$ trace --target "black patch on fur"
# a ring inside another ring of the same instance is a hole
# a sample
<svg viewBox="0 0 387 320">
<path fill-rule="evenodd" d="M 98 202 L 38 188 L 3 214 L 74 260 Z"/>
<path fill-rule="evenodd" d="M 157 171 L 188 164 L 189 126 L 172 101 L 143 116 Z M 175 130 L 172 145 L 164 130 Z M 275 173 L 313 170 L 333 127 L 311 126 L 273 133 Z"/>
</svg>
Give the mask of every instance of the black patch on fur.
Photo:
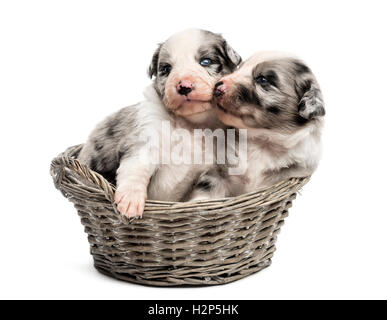
<svg viewBox="0 0 387 320">
<path fill-rule="evenodd" d="M 108 181 L 112 184 L 115 185 L 116 185 L 116 171 L 114 170 L 111 170 L 107 171 L 102 171 L 97 173 L 99 173 Z"/>
<path fill-rule="evenodd" d="M 197 188 L 202 190 L 207 191 L 211 190 L 212 188 L 211 182 L 207 180 L 202 180 L 204 181 L 200 181 L 196 186 Z"/>
<path fill-rule="evenodd" d="M 295 88 L 298 98 L 301 100 L 303 96 L 304 96 L 307 91 L 311 90 L 312 85 L 312 81 L 310 80 L 306 80 L 301 83 L 297 83 L 295 84 Z"/>
<path fill-rule="evenodd" d="M 226 59 L 227 60 L 224 49 L 224 47 L 222 47 L 215 45 L 213 48 L 216 53 L 218 57 L 219 57 L 226 61 L 225 62 L 226 66 L 228 66 Z"/>
<path fill-rule="evenodd" d="M 107 135 L 110 136 L 110 137 L 115 135 L 116 131 L 115 132 L 115 127 L 111 126 L 112 127 L 109 127 L 107 131 Z"/>
<path fill-rule="evenodd" d="M 216 72 L 219 73 L 223 72 L 226 73 L 234 71 L 237 66 L 241 61 L 240 57 L 227 43 L 220 35 L 215 35 L 216 38 L 215 44 L 211 45 L 212 46 L 205 45 L 199 48 L 197 57 L 198 61 L 203 58 L 208 58 L 212 60 L 214 64 L 219 65 L 216 69 L 212 69 Z M 210 35 L 214 35 L 210 31 L 209 33 Z M 229 54 L 233 54 L 232 58 Z"/>
<path fill-rule="evenodd" d="M 118 161 L 121 161 L 122 158 L 125 154 L 125 152 L 121 151 L 119 151 L 118 154 Z"/>
<path fill-rule="evenodd" d="M 298 112 L 304 111 L 306 107 L 305 104 L 305 102 L 303 101 L 301 101 L 298 106 Z"/>
<path fill-rule="evenodd" d="M 129 149 L 126 145 L 125 147 L 121 147 L 118 153 L 118 162 L 120 162 L 123 157 L 128 153 Z"/>
<path fill-rule="evenodd" d="M 227 65 L 230 69 L 232 71 L 241 63 L 242 59 L 228 44 L 226 40 L 224 40 L 222 44 L 222 48 L 226 58 L 225 59 L 227 63 Z M 237 57 L 237 61 L 234 62 L 228 54 L 228 50 L 234 51 L 233 52 L 236 57 Z"/>
<path fill-rule="evenodd" d="M 307 91 L 311 90 L 312 82 L 309 80 L 308 79 L 302 87 L 302 88 L 304 95 Z"/>
<path fill-rule="evenodd" d="M 306 65 L 301 62 L 297 61 L 294 61 L 295 70 L 299 76 L 300 75 L 307 73 L 310 73 L 311 71 Z"/>
<path fill-rule="evenodd" d="M 294 121 L 297 126 L 302 126 L 306 124 L 307 122 L 308 124 L 308 119 L 306 119 L 301 116 L 297 114 L 296 116 L 295 114 L 295 118 Z"/>
<path fill-rule="evenodd" d="M 251 90 L 248 88 L 242 85 L 239 85 L 238 88 L 237 92 L 237 96 L 240 102 L 247 104 L 254 105 L 260 105 L 260 100 L 255 91 Z"/>
<path fill-rule="evenodd" d="M 224 53 L 219 46 L 215 45 L 209 48 L 204 47 L 204 48 L 199 48 L 197 58 L 199 62 L 202 58 L 207 58 L 212 60 L 212 67 L 216 67 L 216 69 L 212 69 L 217 73 L 219 73 L 223 71 L 224 67 L 228 68 L 227 67 L 225 55 Z M 209 71 L 211 66 L 209 66 L 208 65 Z"/>
<path fill-rule="evenodd" d="M 118 118 L 114 118 L 110 120 L 108 124 L 107 135 L 111 137 L 115 135 L 116 134 L 118 130 L 118 126 L 120 123 L 120 119 Z"/>
<path fill-rule="evenodd" d="M 105 170 L 106 166 L 107 158 L 105 158 L 100 161 L 96 158 L 92 158 L 89 165 L 90 169 L 100 174 L 107 180 L 112 184 L 115 185 L 116 183 L 116 173 L 117 169 L 116 168 L 109 170 Z"/>
<path fill-rule="evenodd" d="M 227 42 L 225 41 L 223 41 L 221 45 L 221 47 L 217 46 L 216 45 L 215 49 L 218 55 L 222 58 L 223 62 L 224 65 L 231 71 L 233 71 L 236 67 L 237 65 L 233 63 L 233 62 L 227 54 Z"/>
<path fill-rule="evenodd" d="M 108 182 L 114 185 L 116 185 L 116 170 L 98 170 L 91 168 L 94 171 L 98 173 L 104 177 Z"/>
<path fill-rule="evenodd" d="M 318 107 L 317 109 L 309 114 L 309 119 L 312 119 L 316 117 L 324 116 L 325 114 L 325 109 L 322 107 Z"/>
<path fill-rule="evenodd" d="M 99 165 L 102 171 L 103 170 L 107 170 L 105 169 L 111 167 L 111 162 L 112 160 L 110 155 L 107 155 L 101 159 Z"/>
<path fill-rule="evenodd" d="M 233 63 L 231 61 L 227 56 L 224 48 L 223 45 L 214 45 L 212 48 L 213 53 L 207 52 L 207 54 L 214 62 L 219 64 L 227 68 L 231 71 L 233 71 L 235 67 L 233 67 Z"/>
<path fill-rule="evenodd" d="M 148 74 L 150 78 L 157 75 L 158 67 L 158 63 L 160 51 L 163 44 L 159 44 L 158 48 L 156 50 L 153 55 L 150 66 L 149 66 L 148 70 Z"/>
<path fill-rule="evenodd" d="M 278 89 L 278 75 L 273 71 L 271 70 L 264 74 L 265 77 L 271 85 L 277 87 Z"/>
<path fill-rule="evenodd" d="M 97 150 L 97 152 L 102 150 L 104 146 L 102 146 L 104 145 L 96 140 L 94 142 L 94 148 L 96 152 Z"/>
<path fill-rule="evenodd" d="M 97 168 L 98 162 L 96 158 L 91 158 L 89 166 L 91 170 L 96 171 L 97 171 Z"/>
<path fill-rule="evenodd" d="M 276 115 L 280 113 L 280 108 L 279 108 L 276 106 L 271 106 L 266 109 L 266 110 L 271 113 L 276 114 Z"/>
</svg>

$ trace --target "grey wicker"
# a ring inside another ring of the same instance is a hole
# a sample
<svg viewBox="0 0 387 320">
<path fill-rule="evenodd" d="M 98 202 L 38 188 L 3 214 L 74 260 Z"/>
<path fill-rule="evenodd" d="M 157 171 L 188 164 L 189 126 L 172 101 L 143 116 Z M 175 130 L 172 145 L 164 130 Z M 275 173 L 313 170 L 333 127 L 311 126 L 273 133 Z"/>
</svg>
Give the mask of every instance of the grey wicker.
<svg viewBox="0 0 387 320">
<path fill-rule="evenodd" d="M 51 166 L 51 172 L 55 185 L 75 206 L 87 233 L 96 269 L 104 274 L 126 281 L 153 286 L 208 285 L 224 284 L 243 278 L 269 266 L 275 249 L 276 238 L 298 190 L 307 182 L 309 178 L 293 178 L 277 184 L 267 189 L 231 198 L 184 203 L 178 203 L 158 201 L 147 201 L 143 218 L 131 221 L 118 214 L 113 199 L 115 188 L 100 175 L 75 160 L 82 146 L 78 145 L 68 149 L 53 160 Z"/>
</svg>

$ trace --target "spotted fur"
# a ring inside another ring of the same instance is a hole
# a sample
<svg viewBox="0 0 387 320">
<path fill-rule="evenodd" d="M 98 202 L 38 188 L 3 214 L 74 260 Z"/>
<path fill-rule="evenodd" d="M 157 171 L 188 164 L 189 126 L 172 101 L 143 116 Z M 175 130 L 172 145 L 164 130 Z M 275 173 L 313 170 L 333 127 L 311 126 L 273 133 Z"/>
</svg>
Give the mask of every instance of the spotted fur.
<svg viewBox="0 0 387 320">
<path fill-rule="evenodd" d="M 320 158 L 321 142 L 321 134 L 325 109 L 321 91 L 316 79 L 311 70 L 304 62 L 287 54 L 266 52 L 256 54 L 246 61 L 233 73 L 222 78 L 216 87 L 214 96 L 218 107 L 217 112 L 219 119 L 226 124 L 241 129 L 247 129 L 248 134 L 247 167 L 244 175 L 238 176 L 218 176 L 216 181 L 212 171 L 211 175 L 202 175 L 191 199 L 196 199 L 196 194 L 200 193 L 200 198 L 213 198 L 219 196 L 225 196 L 224 192 L 227 185 L 229 191 L 226 196 L 233 196 L 252 191 L 269 186 L 282 180 L 292 177 L 301 177 L 309 175 L 316 169 Z M 209 179 L 212 183 L 204 190 L 199 186 Z M 218 194 L 215 190 L 222 190 Z M 240 188 L 232 188 L 233 185 Z"/>
<path fill-rule="evenodd" d="M 241 60 L 239 56 L 221 36 L 204 30 L 190 29 L 174 35 L 158 47 L 153 55 L 149 69 L 149 76 L 154 78 L 153 85 L 145 90 L 145 101 L 123 109 L 108 117 L 94 129 L 79 156 L 79 160 L 103 175 L 117 185 L 115 200 L 121 213 L 130 216 L 137 216 L 143 213 L 145 198 L 175 201 L 183 199 L 200 173 L 206 169 L 201 166 L 173 165 L 152 164 L 151 159 L 152 155 L 161 151 L 138 138 L 142 136 L 160 137 L 161 121 L 169 121 L 172 128 L 184 128 L 193 132 L 193 128 L 215 128 L 224 127 L 216 118 L 212 103 L 212 93 L 214 85 L 220 77 L 233 71 Z M 193 83 L 192 93 L 183 96 L 177 92 L 177 84 L 187 78 Z M 207 67 L 200 65 L 201 58 L 212 58 L 214 63 Z"/>
</svg>

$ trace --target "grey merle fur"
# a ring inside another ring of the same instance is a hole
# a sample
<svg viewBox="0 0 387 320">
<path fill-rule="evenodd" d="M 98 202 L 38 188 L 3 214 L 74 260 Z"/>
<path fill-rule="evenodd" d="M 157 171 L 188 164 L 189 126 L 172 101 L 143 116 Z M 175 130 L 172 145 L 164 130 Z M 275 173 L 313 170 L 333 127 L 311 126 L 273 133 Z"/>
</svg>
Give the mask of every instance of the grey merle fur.
<svg viewBox="0 0 387 320">
<path fill-rule="evenodd" d="M 220 98 L 218 105 L 220 109 L 242 120 L 246 126 L 254 130 L 265 129 L 291 136 L 309 124 L 316 128 L 315 139 L 318 140 L 321 125 L 320 120 L 325 114 L 325 107 L 319 86 L 309 67 L 299 60 L 292 58 L 278 58 L 258 63 L 252 71 L 250 81 L 236 81 L 241 79 L 236 76 L 227 96 L 215 95 L 215 100 Z M 269 139 L 270 135 L 252 136 L 247 143 L 256 151 L 270 155 L 274 164 L 275 159 L 289 158 L 285 166 L 279 166 L 274 169 L 264 169 L 261 173 L 262 181 L 260 186 L 269 186 L 290 177 L 307 176 L 315 170 L 318 160 L 314 161 L 315 154 L 306 155 L 313 161 L 304 160 L 305 154 L 300 154 L 300 159 L 294 160 L 289 155 L 289 147 L 283 144 L 281 140 Z M 213 169 L 199 177 L 190 199 L 206 196 L 212 198 L 218 196 L 234 196 L 240 194 L 238 190 L 233 190 L 228 187 L 237 181 L 236 185 L 241 186 L 251 178 L 247 175 L 244 182 L 242 177 L 220 175 L 218 171 Z M 249 164 L 254 166 L 254 160 Z M 265 77 L 264 81 L 259 77 Z M 243 190 L 247 192 L 254 190 Z"/>
<path fill-rule="evenodd" d="M 307 122 L 325 114 L 325 110 L 323 100 L 319 86 L 309 68 L 302 62 L 292 58 L 283 58 L 259 63 L 253 70 L 250 83 L 248 85 L 244 84 L 237 84 L 233 94 L 229 99 L 234 108 L 228 111 L 240 117 L 245 121 L 247 125 L 251 127 L 271 129 L 281 129 L 289 131 L 297 130 L 300 126 L 304 126 Z M 267 83 L 257 83 L 257 78 L 261 76 L 267 78 Z M 247 112 L 239 112 L 241 107 L 249 110 Z"/>
<path fill-rule="evenodd" d="M 111 183 L 115 184 L 116 173 L 121 160 L 130 157 L 139 147 L 138 138 L 142 129 L 142 124 L 137 115 L 138 110 L 137 105 L 124 108 L 110 116 L 103 121 L 94 129 L 79 156 L 80 161 L 91 167 L 91 169 L 104 175 Z M 205 56 L 214 60 L 217 64 L 208 68 L 208 72 L 213 73 L 219 73 L 219 76 L 232 72 L 241 61 L 240 57 L 228 44 L 222 36 L 208 31 L 200 30 L 203 34 L 203 44 L 195 55 L 198 61 Z M 168 74 L 160 74 L 160 65 L 170 62 L 167 50 L 163 50 L 163 42 L 157 48 L 152 57 L 148 72 L 150 78 L 155 77 L 153 85 L 160 98 L 163 99 L 165 91 L 165 85 Z"/>
</svg>

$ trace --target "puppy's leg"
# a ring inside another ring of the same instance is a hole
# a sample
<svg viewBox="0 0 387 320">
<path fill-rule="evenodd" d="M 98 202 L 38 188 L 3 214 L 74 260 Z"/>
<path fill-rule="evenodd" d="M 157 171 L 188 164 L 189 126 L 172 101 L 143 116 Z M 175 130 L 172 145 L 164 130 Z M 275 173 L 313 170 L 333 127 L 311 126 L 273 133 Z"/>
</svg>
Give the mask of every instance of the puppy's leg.
<svg viewBox="0 0 387 320">
<path fill-rule="evenodd" d="M 147 196 L 147 189 L 149 181 L 155 170 L 155 165 L 146 159 L 137 157 L 132 158 L 122 159 L 120 165 L 117 171 L 117 189 L 115 195 L 115 202 L 120 213 L 129 217 L 141 217 L 143 213 Z"/>
</svg>

